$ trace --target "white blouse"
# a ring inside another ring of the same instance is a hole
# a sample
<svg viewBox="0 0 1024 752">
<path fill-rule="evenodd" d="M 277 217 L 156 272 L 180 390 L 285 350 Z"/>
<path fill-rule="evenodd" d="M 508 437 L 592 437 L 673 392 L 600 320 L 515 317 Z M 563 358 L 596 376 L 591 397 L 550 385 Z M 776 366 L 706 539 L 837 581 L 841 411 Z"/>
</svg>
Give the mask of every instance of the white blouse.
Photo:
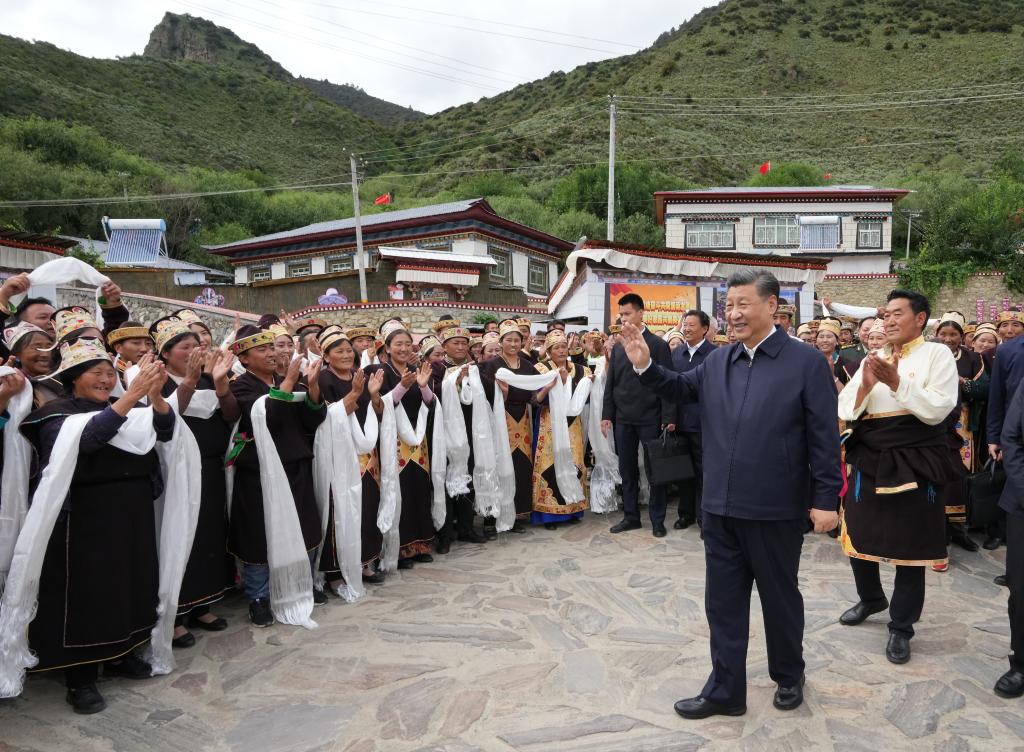
<svg viewBox="0 0 1024 752">
<path fill-rule="evenodd" d="M 940 343 L 926 342 L 922 336 L 902 346 L 897 368 L 900 378 L 897 390 L 893 391 L 886 385 L 880 382 L 875 385 L 861 405 L 855 404 L 863 379 L 864 368 L 863 364 L 839 395 L 838 402 L 839 419 L 847 421 L 911 414 L 927 425 L 937 425 L 946 419 L 957 403 L 959 388 L 959 376 L 953 355 L 948 347 Z M 891 361 L 892 348 L 889 344 L 882 352 L 883 357 Z"/>
</svg>

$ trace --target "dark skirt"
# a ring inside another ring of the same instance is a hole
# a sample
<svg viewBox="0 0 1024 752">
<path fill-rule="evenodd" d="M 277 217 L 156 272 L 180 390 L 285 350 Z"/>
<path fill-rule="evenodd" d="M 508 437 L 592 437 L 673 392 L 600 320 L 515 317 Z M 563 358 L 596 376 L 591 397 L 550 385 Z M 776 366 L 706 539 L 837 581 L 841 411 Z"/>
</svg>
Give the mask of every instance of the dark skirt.
<svg viewBox="0 0 1024 752">
<path fill-rule="evenodd" d="M 359 456 L 360 467 L 362 471 L 361 548 L 361 562 L 365 567 L 379 560 L 383 537 L 377 526 L 377 518 L 380 502 L 376 452 Z M 332 497 L 332 502 L 328 514 L 328 523 L 319 568 L 325 575 L 328 581 L 341 578 L 340 565 L 337 556 Z"/>
<path fill-rule="evenodd" d="M 238 463 L 236 467 L 233 490 L 228 540 L 228 551 L 244 563 L 267 565 L 267 547 L 263 503 L 263 495 L 258 466 Z M 312 465 L 312 459 L 304 459 L 285 463 L 283 467 L 294 498 L 306 550 L 311 551 L 317 547 L 321 540 L 321 519 L 314 492 Z"/>
<path fill-rule="evenodd" d="M 402 499 L 401 515 L 399 522 L 400 558 L 408 558 L 418 554 L 430 552 L 435 533 L 432 516 L 432 485 L 429 473 L 429 461 L 427 457 L 427 442 L 425 441 L 410 454 L 404 446 L 400 447 L 399 454 L 400 473 L 399 477 Z"/>
<path fill-rule="evenodd" d="M 506 404 L 506 425 L 508 431 L 514 477 L 516 482 L 515 493 L 515 512 L 517 517 L 529 516 L 533 510 L 533 461 L 532 457 L 533 431 L 527 405 L 518 403 Z"/>
<path fill-rule="evenodd" d="M 938 487 L 919 477 L 916 488 L 898 493 L 877 493 L 874 481 L 854 468 L 850 474 L 848 491 L 843 500 L 843 524 L 840 536 L 844 551 L 849 557 L 909 566 L 922 566 L 943 563 L 947 561 L 945 508 L 938 496 Z"/>
<path fill-rule="evenodd" d="M 232 565 L 226 550 L 227 533 L 226 488 L 222 456 L 202 457 L 202 490 L 195 534 L 191 551 L 182 581 L 178 605 L 178 615 L 184 615 L 196 607 L 208 605 L 221 599 L 231 584 Z"/>
<path fill-rule="evenodd" d="M 159 575 L 153 487 L 150 477 L 129 477 L 110 482 L 73 485 L 70 492 L 70 510 L 61 511 L 49 540 L 41 572 L 37 615 L 29 626 L 29 644 L 40 660 L 35 670 L 56 669 L 117 658 L 148 640 L 157 618 Z"/>
</svg>

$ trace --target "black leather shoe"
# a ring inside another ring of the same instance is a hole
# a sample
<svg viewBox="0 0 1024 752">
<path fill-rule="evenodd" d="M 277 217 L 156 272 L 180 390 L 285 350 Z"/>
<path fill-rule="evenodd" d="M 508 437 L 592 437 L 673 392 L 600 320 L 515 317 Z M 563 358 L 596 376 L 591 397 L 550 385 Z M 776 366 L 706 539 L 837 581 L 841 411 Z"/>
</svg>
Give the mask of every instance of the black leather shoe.
<svg viewBox="0 0 1024 752">
<path fill-rule="evenodd" d="M 970 537 L 966 529 L 963 525 L 954 525 L 951 527 L 950 542 L 969 552 L 977 552 L 979 548 L 978 544 Z"/>
<path fill-rule="evenodd" d="M 397 568 L 401 570 L 406 569 L 410 569 L 414 567 L 414 562 L 412 558 L 407 558 L 403 559 L 399 559 L 397 563 Z"/>
<path fill-rule="evenodd" d="M 483 528 L 483 533 L 485 538 L 489 541 L 497 539 L 497 534 L 496 527 L 492 526 L 486 526 L 486 524 Z"/>
<path fill-rule="evenodd" d="M 190 617 L 189 622 L 189 628 L 216 632 L 225 630 L 228 626 L 228 622 L 224 618 L 219 617 L 210 622 L 203 621 L 194 617 Z"/>
<path fill-rule="evenodd" d="M 313 598 L 314 606 L 320 606 L 328 603 L 328 595 L 324 590 L 314 587 L 312 592 Z"/>
<path fill-rule="evenodd" d="M 806 677 L 802 676 L 797 684 L 791 687 L 783 687 L 780 683 L 774 695 L 773 702 L 774 707 L 780 710 L 785 711 L 793 710 L 799 707 L 803 701 L 803 688 Z"/>
<path fill-rule="evenodd" d="M 271 626 L 275 621 L 267 598 L 260 598 L 250 602 L 249 607 L 249 615 L 250 621 L 256 628 L 263 628 Z"/>
<path fill-rule="evenodd" d="M 431 563 L 435 560 L 432 555 L 428 553 L 421 553 L 413 556 L 413 560 L 418 563 Z"/>
<path fill-rule="evenodd" d="M 516 520 L 511 528 L 507 532 L 518 534 L 524 534 L 527 530 L 526 526 L 522 524 L 519 520 Z"/>
<path fill-rule="evenodd" d="M 1001 538 L 991 536 L 986 538 L 982 545 L 983 548 L 987 550 L 995 550 L 999 548 L 1004 542 Z"/>
<path fill-rule="evenodd" d="M 1009 699 L 1018 698 L 1024 695 L 1024 673 L 1011 657 L 1009 670 L 999 678 L 994 687 L 995 694 L 1001 697 Z"/>
<path fill-rule="evenodd" d="M 692 698 L 679 700 L 674 705 L 675 712 L 682 717 L 693 720 L 706 718 L 716 715 L 737 716 L 744 715 L 746 711 L 746 706 L 730 707 L 718 704 L 699 696 Z"/>
<path fill-rule="evenodd" d="M 905 664 L 911 659 L 910 639 L 905 635 L 891 631 L 886 649 L 886 656 L 889 661 L 895 664 Z"/>
<path fill-rule="evenodd" d="M 368 575 L 364 573 L 362 575 L 362 581 L 367 584 L 384 584 L 386 577 L 384 573 L 378 571 Z"/>
<path fill-rule="evenodd" d="M 66 701 L 72 706 L 75 713 L 84 715 L 97 713 L 103 711 L 107 706 L 105 700 L 99 692 L 94 683 L 77 688 L 67 690 Z"/>
<path fill-rule="evenodd" d="M 443 555 L 449 553 L 450 549 L 450 542 L 447 540 L 439 540 L 436 545 L 435 548 L 436 553 Z"/>
<path fill-rule="evenodd" d="M 888 601 L 883 599 L 883 601 L 875 603 L 866 603 L 861 601 L 843 613 L 840 617 L 839 622 L 844 625 L 851 626 L 860 624 L 867 619 L 870 615 L 884 611 L 888 608 Z"/>
<path fill-rule="evenodd" d="M 653 536 L 656 538 L 661 538 L 665 537 L 667 533 L 666 529 L 664 525 L 659 525 L 653 528 Z"/>
<path fill-rule="evenodd" d="M 557 530 L 557 525 L 554 523 L 544 523 L 544 525 L 545 529 L 555 531 L 553 530 Z"/>
<path fill-rule="evenodd" d="M 610 528 L 611 534 L 616 534 L 631 530 L 638 529 L 642 527 L 640 522 L 634 522 L 626 520 L 625 519 Z"/>
<path fill-rule="evenodd" d="M 195 645 L 196 640 L 194 636 L 191 632 L 186 631 L 182 636 L 172 638 L 172 648 L 189 648 Z"/>
<path fill-rule="evenodd" d="M 458 535 L 457 541 L 479 544 L 483 544 L 487 542 L 489 538 L 474 531 Z"/>
<path fill-rule="evenodd" d="M 999 586 L 1004 587 L 1008 587 L 1008 582 L 1007 577 L 1004 573 L 1003 575 L 999 575 L 993 578 L 993 582 Z"/>
<path fill-rule="evenodd" d="M 130 653 L 120 659 L 106 662 L 104 666 L 104 672 L 105 676 L 114 676 L 136 680 L 149 679 L 152 675 L 152 668 L 150 664 Z"/>
<path fill-rule="evenodd" d="M 695 520 L 688 518 L 679 518 L 674 522 L 673 528 L 677 530 L 683 530 L 694 524 Z"/>
</svg>

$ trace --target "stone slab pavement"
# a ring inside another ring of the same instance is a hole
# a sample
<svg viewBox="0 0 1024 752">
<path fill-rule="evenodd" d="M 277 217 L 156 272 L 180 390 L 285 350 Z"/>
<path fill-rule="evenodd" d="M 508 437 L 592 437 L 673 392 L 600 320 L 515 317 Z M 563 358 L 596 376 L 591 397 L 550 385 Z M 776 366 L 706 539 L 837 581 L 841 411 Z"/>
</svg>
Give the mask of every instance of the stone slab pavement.
<svg viewBox="0 0 1024 752">
<path fill-rule="evenodd" d="M 854 628 L 840 626 L 836 618 L 855 598 L 850 569 L 835 540 L 810 535 L 805 542 L 800 580 L 806 603 L 806 705 L 789 715 L 774 710 L 757 593 L 752 605 L 748 708 L 745 717 L 687 722 L 673 714 L 673 701 L 699 692 L 709 670 L 708 629 L 703 610 L 704 555 L 695 528 L 655 540 L 648 529 L 610 536 L 608 518 L 589 514 L 582 524 L 501 537 L 483 546 L 459 544 L 448 555 L 399 573 L 354 606 L 335 599 L 315 612 L 320 628 L 312 631 L 278 625 L 262 631 L 249 627 L 241 597 L 219 605 L 232 626 L 220 634 L 197 633 L 197 646 L 177 652 L 180 668 L 169 676 L 134 682 L 113 680 L 100 683 L 110 707 L 102 714 L 84 717 L 71 714 L 57 676 L 31 676 L 22 697 L 0 703 L 0 752 L 124 752 L 139 750 L 251 752 L 502 751 L 673 752 L 684 750 L 937 750 L 1024 750 L 1024 702 L 998 699 L 990 689 L 1007 664 L 1006 592 L 991 583 L 1003 567 L 1005 550 L 968 554 L 955 548 L 949 573 L 928 573 L 927 600 L 910 664 L 900 667 L 886 662 L 884 614 Z M 884 568 L 888 590 L 893 570 Z"/>
</svg>

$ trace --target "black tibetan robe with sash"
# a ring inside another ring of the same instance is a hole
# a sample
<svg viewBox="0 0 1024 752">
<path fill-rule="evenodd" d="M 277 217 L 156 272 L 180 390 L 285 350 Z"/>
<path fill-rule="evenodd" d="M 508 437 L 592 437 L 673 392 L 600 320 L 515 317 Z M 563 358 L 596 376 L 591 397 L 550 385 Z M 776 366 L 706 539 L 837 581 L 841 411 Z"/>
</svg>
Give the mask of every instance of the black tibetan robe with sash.
<svg viewBox="0 0 1024 752">
<path fill-rule="evenodd" d="M 400 559 L 409 558 L 419 554 L 430 554 L 435 533 L 432 516 L 432 484 L 430 474 L 430 422 L 420 446 L 412 447 L 398 438 L 398 451 L 399 475 L 402 502 L 399 523 Z M 394 398 L 390 393 L 401 383 L 401 377 L 395 367 L 389 363 L 381 365 L 371 365 L 364 369 L 367 379 L 378 370 L 383 370 L 384 374 L 380 394 L 382 400 Z M 419 385 L 415 381 L 403 396 L 396 410 L 402 408 L 414 429 L 423 402 Z M 365 389 L 359 400 L 360 409 L 370 404 L 369 393 Z M 431 414 L 439 401 L 435 398 L 429 406 Z"/>
<path fill-rule="evenodd" d="M 379 559 L 382 543 L 382 535 L 377 526 L 380 497 L 378 456 L 375 449 L 369 453 L 358 456 L 361 478 L 362 499 L 361 516 L 361 560 L 365 567 Z M 328 580 L 341 579 L 340 566 L 337 558 L 334 522 L 332 505 L 329 510 L 324 549 L 321 555 L 320 568 Z M 329 405 L 342 400 L 351 392 L 352 382 L 339 377 L 328 368 L 320 373 L 319 384 L 323 400 Z M 355 413 L 361 425 L 364 425 L 369 405 L 367 400 L 359 399 Z"/>
<path fill-rule="evenodd" d="M 239 405 L 241 414 L 234 442 L 245 444 L 234 460 L 233 492 L 230 501 L 228 551 L 246 564 L 267 564 L 267 548 L 259 458 L 253 437 L 251 413 L 253 405 L 258 398 L 271 394 L 271 387 L 247 371 L 231 383 L 231 390 Z M 321 520 L 314 492 L 312 435 L 327 415 L 323 405 L 313 406 L 308 400 L 292 402 L 270 396 L 267 401 L 266 415 L 267 425 L 280 458 L 293 495 L 306 549 L 311 552 L 321 542 Z M 275 384 L 280 384 L 281 378 L 275 374 Z"/>
<path fill-rule="evenodd" d="M 196 439 L 201 457 L 201 498 L 193 544 L 183 577 L 178 604 L 178 614 L 182 615 L 197 607 L 216 602 L 230 586 L 234 568 L 226 550 L 227 534 L 226 484 L 224 462 L 232 429 L 218 409 L 210 418 L 204 419 L 185 415 L 181 417 Z M 197 384 L 196 391 L 215 389 L 212 377 L 204 373 Z M 162 390 L 163 397 L 168 398 L 177 390 L 177 383 L 169 376 Z"/>
<path fill-rule="evenodd" d="M 29 644 L 40 660 L 35 670 L 55 669 L 115 659 L 148 640 L 157 618 L 159 576 L 154 501 L 163 489 L 156 451 L 137 456 L 108 444 L 125 420 L 106 404 L 77 398 L 65 398 L 53 401 L 28 415 L 20 428 L 36 451 L 38 466 L 33 476 L 33 488 L 38 483 L 67 415 L 94 412 L 80 439 L 78 460 L 69 492 L 50 537 L 41 571 L 37 614 L 29 627 Z M 170 440 L 175 418 L 172 411 L 165 415 L 153 414 L 158 441 Z"/>
<path fill-rule="evenodd" d="M 516 486 L 515 493 L 515 509 L 517 517 L 529 516 L 533 508 L 532 476 L 533 472 L 533 430 L 530 405 L 534 393 L 510 386 L 504 402 L 508 435 Z M 538 375 L 536 367 L 521 354 L 518 368 L 512 369 L 502 356 L 489 359 L 480 364 L 481 379 L 489 403 L 493 404 L 496 372 L 503 367 L 519 375 Z"/>
</svg>

